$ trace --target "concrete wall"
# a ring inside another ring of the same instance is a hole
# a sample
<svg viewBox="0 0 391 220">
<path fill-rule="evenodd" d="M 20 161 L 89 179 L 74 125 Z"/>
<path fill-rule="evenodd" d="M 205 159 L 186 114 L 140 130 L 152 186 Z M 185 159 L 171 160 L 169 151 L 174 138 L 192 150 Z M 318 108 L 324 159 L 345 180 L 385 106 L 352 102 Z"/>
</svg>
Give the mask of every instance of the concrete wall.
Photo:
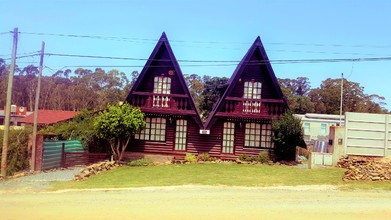
<svg viewBox="0 0 391 220">
<path fill-rule="evenodd" d="M 391 155 L 391 115 L 385 114 L 354 113 L 348 112 L 345 115 L 346 126 L 345 131 L 346 134 L 344 140 L 346 144 L 345 147 L 345 154 L 352 155 L 375 156 L 382 156 L 382 157 Z"/>
</svg>

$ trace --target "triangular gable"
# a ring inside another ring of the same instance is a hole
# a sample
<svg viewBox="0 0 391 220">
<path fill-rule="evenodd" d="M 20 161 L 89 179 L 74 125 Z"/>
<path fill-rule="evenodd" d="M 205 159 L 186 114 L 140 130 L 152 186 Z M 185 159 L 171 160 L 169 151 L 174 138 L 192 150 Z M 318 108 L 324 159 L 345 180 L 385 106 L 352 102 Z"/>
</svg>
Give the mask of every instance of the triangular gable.
<svg viewBox="0 0 391 220">
<path fill-rule="evenodd" d="M 190 108 L 195 111 L 196 114 L 195 119 L 196 123 L 202 128 L 203 127 L 202 122 L 199 115 L 196 107 L 195 106 L 194 101 L 190 93 L 184 78 L 181 70 L 172 50 L 168 40 L 166 34 L 163 32 L 159 40 L 146 63 L 140 74 L 128 95 L 126 99 L 129 102 L 132 98 L 134 92 L 139 90 L 140 86 L 144 80 L 148 77 L 149 70 L 152 68 L 168 68 L 168 66 L 173 69 L 177 80 L 179 81 L 180 87 L 175 90 L 175 92 L 182 93 L 188 95 Z M 167 57 L 168 54 L 168 58 L 162 58 L 162 56 Z"/>
<path fill-rule="evenodd" d="M 216 105 L 215 105 L 206 122 L 206 128 L 209 129 L 214 122 L 214 118 L 216 113 L 220 111 L 224 103 L 225 98 L 230 95 L 236 84 L 241 77 L 246 68 L 250 65 L 257 65 L 261 66 L 262 65 L 266 67 L 266 72 L 270 78 L 272 85 L 274 88 L 278 99 L 282 99 L 287 108 L 287 103 L 278 82 L 268 58 L 265 50 L 261 41 L 260 37 L 258 36 L 246 54 L 236 68 L 233 74 L 228 82 L 228 87 Z"/>
</svg>

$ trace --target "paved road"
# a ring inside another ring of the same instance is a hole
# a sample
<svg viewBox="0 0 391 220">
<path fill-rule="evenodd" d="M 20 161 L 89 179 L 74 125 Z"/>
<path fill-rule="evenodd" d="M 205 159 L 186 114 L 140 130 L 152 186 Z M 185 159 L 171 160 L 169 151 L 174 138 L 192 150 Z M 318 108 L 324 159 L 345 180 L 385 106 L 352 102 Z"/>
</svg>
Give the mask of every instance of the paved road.
<svg viewBox="0 0 391 220">
<path fill-rule="evenodd" d="M 234 187 L 182 186 L 180 187 L 155 187 L 124 189 L 111 190 L 107 189 L 91 191 L 71 191 L 28 193 L 6 193 L 0 194 L 0 219 L 301 219 L 390 219 L 391 213 L 391 191 L 342 191 L 336 190 L 331 186 L 274 187 L 258 188 Z"/>
</svg>

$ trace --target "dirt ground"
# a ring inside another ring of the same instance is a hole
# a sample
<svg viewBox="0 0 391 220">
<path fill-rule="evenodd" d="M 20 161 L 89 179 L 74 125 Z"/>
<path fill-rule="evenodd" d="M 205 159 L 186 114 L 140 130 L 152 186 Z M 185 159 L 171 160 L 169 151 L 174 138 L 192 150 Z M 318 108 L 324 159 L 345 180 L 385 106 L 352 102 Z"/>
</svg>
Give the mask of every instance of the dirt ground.
<svg viewBox="0 0 391 220">
<path fill-rule="evenodd" d="M 31 193 L 21 192 L 17 193 L 13 192 L 0 194 L 0 219 L 301 219 L 385 219 L 390 219 L 391 213 L 391 191 L 340 191 L 331 186 L 268 187 L 264 188 L 212 186 L 178 186 L 176 187 L 153 187 L 122 189 L 113 189 L 66 191 Z"/>
</svg>

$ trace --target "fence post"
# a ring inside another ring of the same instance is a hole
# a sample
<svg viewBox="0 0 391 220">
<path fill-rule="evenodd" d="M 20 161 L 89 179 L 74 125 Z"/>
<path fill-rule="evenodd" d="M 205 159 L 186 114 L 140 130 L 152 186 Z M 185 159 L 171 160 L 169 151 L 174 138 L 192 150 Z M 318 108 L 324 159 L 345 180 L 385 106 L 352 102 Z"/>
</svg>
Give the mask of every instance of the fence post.
<svg viewBox="0 0 391 220">
<path fill-rule="evenodd" d="M 65 143 L 62 143 L 62 152 L 61 163 L 61 167 L 65 167 L 65 162 L 66 158 L 65 153 Z"/>
</svg>

